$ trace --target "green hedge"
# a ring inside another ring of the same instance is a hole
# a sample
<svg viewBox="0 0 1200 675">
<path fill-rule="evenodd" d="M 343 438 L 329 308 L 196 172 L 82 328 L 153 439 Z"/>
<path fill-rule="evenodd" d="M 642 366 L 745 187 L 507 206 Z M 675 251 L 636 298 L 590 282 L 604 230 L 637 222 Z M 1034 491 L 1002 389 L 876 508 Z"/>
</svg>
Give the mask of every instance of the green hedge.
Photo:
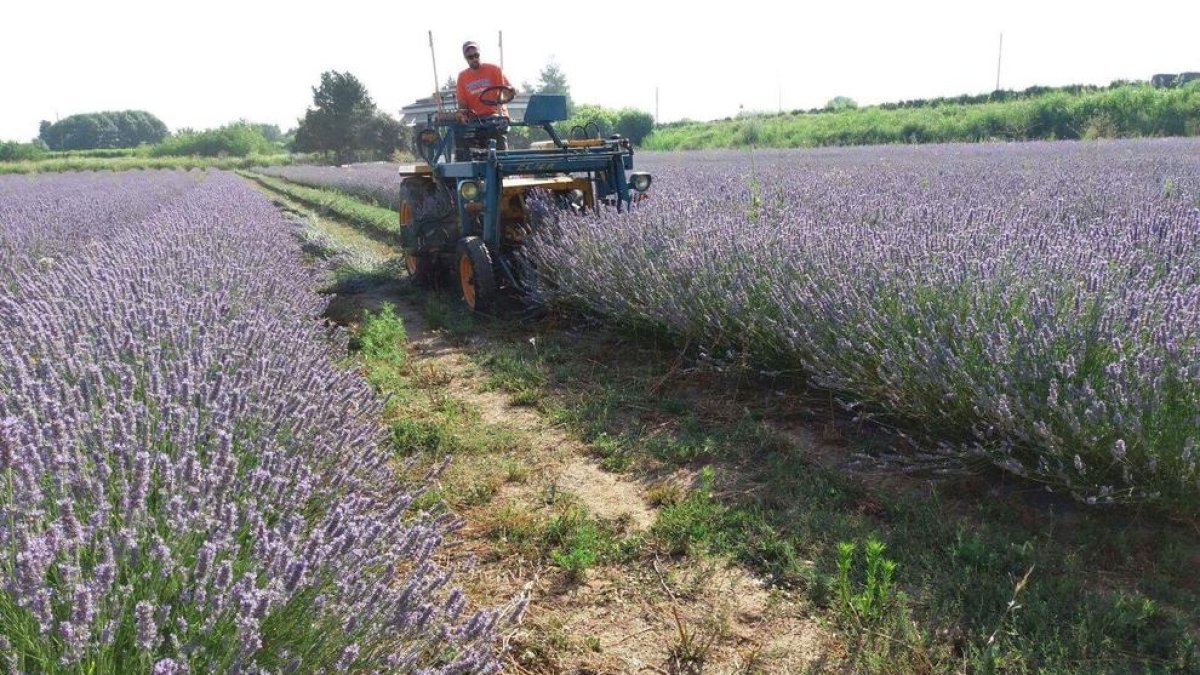
<svg viewBox="0 0 1200 675">
<path fill-rule="evenodd" d="M 822 114 L 798 113 L 659 127 L 644 140 L 644 148 L 658 150 L 678 150 L 747 147 L 805 147 L 899 143 L 972 142 L 994 140 L 1079 139 L 1118 137 L 1182 136 L 1200 135 L 1200 81 L 1176 89 L 1155 89 L 1148 86 L 1127 86 L 1081 94 L 1057 92 L 1034 98 L 973 105 L 944 105 L 929 107 L 892 109 L 869 107 Z"/>
<path fill-rule="evenodd" d="M 277 145 L 267 140 L 260 129 L 255 125 L 238 122 L 214 129 L 199 132 L 189 131 L 181 131 L 152 147 L 151 156 L 183 156 L 192 155 L 208 157 L 223 157 L 227 156 L 242 157 L 275 153 L 280 151 Z"/>
</svg>

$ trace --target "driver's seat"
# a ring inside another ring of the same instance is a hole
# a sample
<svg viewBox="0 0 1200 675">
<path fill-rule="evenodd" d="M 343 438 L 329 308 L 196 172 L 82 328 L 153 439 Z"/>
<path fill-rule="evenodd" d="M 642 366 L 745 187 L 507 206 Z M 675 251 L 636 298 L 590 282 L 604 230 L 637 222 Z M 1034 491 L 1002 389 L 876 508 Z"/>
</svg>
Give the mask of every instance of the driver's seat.
<svg viewBox="0 0 1200 675">
<path fill-rule="evenodd" d="M 456 129 L 455 140 L 455 161 L 471 161 L 475 159 L 475 155 L 481 155 L 485 153 L 490 140 L 496 140 L 497 150 L 507 150 L 507 142 L 506 135 L 509 128 L 506 117 L 503 123 L 461 125 Z"/>
</svg>

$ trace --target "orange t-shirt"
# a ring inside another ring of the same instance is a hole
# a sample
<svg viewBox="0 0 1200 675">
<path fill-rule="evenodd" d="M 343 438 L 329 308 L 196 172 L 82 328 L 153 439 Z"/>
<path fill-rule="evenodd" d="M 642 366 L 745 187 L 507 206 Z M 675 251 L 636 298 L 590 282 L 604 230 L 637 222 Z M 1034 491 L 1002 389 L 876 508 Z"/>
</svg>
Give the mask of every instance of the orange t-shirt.
<svg viewBox="0 0 1200 675">
<path fill-rule="evenodd" d="M 480 116 L 501 115 L 507 116 L 507 109 L 503 106 L 490 106 L 483 103 L 479 100 L 480 94 L 489 87 L 501 85 L 507 85 L 511 86 L 499 67 L 493 64 L 481 63 L 478 69 L 467 68 L 460 73 L 457 80 L 456 95 L 457 102 L 459 107 L 468 109 Z"/>
</svg>

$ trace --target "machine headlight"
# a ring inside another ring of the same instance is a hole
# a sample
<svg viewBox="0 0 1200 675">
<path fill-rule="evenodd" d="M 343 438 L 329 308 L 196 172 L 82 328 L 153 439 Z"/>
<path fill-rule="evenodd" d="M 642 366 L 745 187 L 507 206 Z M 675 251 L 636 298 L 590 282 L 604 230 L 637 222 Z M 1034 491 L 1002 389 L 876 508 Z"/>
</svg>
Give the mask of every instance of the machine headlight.
<svg viewBox="0 0 1200 675">
<path fill-rule="evenodd" d="M 653 179 L 649 173 L 639 172 L 630 174 L 630 184 L 637 192 L 646 192 L 650 187 Z"/>
<path fill-rule="evenodd" d="M 482 190 L 478 182 L 471 180 L 465 180 L 459 184 L 459 194 L 464 201 L 475 201 L 479 199 Z"/>
</svg>

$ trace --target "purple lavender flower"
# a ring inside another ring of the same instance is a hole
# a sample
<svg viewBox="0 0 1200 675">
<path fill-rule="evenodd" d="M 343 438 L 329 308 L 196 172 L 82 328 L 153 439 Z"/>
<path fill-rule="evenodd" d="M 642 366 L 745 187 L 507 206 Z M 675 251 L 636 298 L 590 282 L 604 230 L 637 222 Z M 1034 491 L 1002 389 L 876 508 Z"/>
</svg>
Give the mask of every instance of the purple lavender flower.
<svg viewBox="0 0 1200 675">
<path fill-rule="evenodd" d="M 159 641 L 158 629 L 154 619 L 154 607 L 150 602 L 142 601 L 135 606 L 136 642 L 138 649 L 145 651 L 151 651 L 156 647 Z"/>
</svg>

